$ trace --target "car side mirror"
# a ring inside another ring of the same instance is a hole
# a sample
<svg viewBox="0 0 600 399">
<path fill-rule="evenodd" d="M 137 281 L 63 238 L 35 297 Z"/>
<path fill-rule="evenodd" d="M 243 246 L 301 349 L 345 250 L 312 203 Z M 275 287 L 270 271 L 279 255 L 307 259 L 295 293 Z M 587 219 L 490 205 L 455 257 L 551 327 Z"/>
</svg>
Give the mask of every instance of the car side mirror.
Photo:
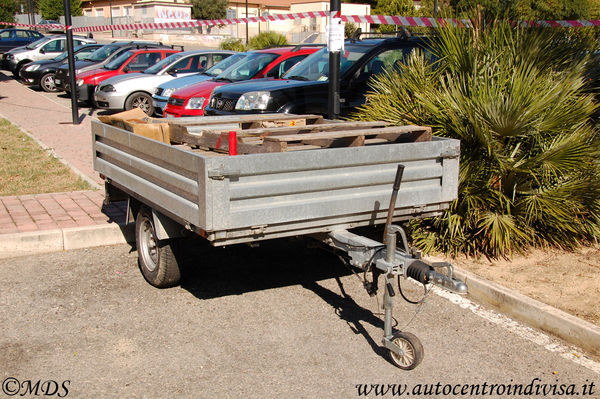
<svg viewBox="0 0 600 399">
<path fill-rule="evenodd" d="M 172 70 L 168 70 L 167 73 L 172 76 L 176 76 L 178 72 L 178 69 L 170 69 Z"/>
<path fill-rule="evenodd" d="M 123 72 L 127 73 L 130 72 L 130 68 L 129 66 L 125 66 L 123 70 Z"/>
<path fill-rule="evenodd" d="M 41 48 L 39 51 L 40 54 L 45 54 L 45 52 L 46 52 L 44 48 Z"/>
</svg>

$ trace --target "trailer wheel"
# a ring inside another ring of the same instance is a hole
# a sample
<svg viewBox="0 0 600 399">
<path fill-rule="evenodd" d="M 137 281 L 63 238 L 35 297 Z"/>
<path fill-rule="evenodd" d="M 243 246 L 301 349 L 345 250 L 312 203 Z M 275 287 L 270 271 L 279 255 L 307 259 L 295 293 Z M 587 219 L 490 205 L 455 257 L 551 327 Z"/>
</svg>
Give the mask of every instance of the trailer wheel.
<svg viewBox="0 0 600 399">
<path fill-rule="evenodd" d="M 419 339 L 414 334 L 406 332 L 395 332 L 391 341 L 402 349 L 402 353 L 396 353 L 390 350 L 390 357 L 394 364 L 401 369 L 406 370 L 411 370 L 417 367 L 423 359 L 424 355 L 423 347 Z"/>
<path fill-rule="evenodd" d="M 141 207 L 137 214 L 136 223 L 136 240 L 138 255 L 138 262 L 140 270 L 147 282 L 156 287 L 161 288 L 165 288 L 175 286 L 180 282 L 181 276 L 180 269 L 172 247 L 176 244 L 176 240 L 157 240 L 156 233 L 152 213 L 148 207 Z"/>
</svg>

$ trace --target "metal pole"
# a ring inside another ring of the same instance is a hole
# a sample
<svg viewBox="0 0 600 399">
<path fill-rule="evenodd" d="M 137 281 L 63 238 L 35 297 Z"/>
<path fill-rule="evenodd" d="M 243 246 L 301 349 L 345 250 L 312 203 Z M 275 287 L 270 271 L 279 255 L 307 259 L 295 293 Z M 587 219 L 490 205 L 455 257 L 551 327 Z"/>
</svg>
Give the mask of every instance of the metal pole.
<svg viewBox="0 0 600 399">
<path fill-rule="evenodd" d="M 434 18 L 436 18 L 437 20 L 438 14 L 438 0 L 434 0 Z"/>
<path fill-rule="evenodd" d="M 247 46 L 249 39 L 248 26 L 249 24 L 247 20 L 246 24 L 246 44 Z M 248 0 L 246 0 L 245 5 L 245 15 L 246 19 L 248 19 Z"/>
<path fill-rule="evenodd" d="M 70 79 L 71 95 L 72 116 L 73 124 L 78 126 L 79 122 L 79 117 L 77 101 L 77 91 L 75 71 L 73 36 L 71 24 L 72 24 L 71 17 L 70 0 L 63 0 L 65 14 L 66 38 L 68 57 L 69 75 Z"/>
<path fill-rule="evenodd" d="M 336 119 L 340 112 L 340 78 L 339 74 L 340 70 L 340 51 L 329 52 L 329 80 L 328 103 L 328 109 L 329 119 Z M 341 8 L 341 0 L 330 0 L 330 11 L 334 16 Z"/>
<path fill-rule="evenodd" d="M 110 22 L 111 26 L 114 25 L 113 22 L 112 5 L 112 0 L 109 0 L 109 6 L 110 18 Z M 114 29 L 111 28 L 111 37 L 114 38 Z"/>
</svg>

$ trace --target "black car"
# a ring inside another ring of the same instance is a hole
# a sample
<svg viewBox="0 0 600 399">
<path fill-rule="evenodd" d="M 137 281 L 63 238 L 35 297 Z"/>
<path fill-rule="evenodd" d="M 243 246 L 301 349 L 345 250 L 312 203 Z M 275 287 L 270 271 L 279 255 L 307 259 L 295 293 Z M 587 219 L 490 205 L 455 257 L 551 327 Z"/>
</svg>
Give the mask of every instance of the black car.
<svg viewBox="0 0 600 399">
<path fill-rule="evenodd" d="M 68 53 L 66 52 L 50 60 L 43 60 L 30 63 L 21 69 L 20 76 L 27 85 L 40 86 L 45 92 L 56 92 L 57 90 L 54 82 L 54 78 L 57 71 L 62 65 L 68 65 Z M 95 51 L 103 46 L 102 44 L 88 44 L 79 46 L 74 49 L 74 56 L 76 61 L 84 59 L 88 57 Z"/>
<path fill-rule="evenodd" d="M 94 69 L 101 68 L 125 52 L 133 48 L 171 48 L 158 42 L 130 41 L 128 42 L 114 42 L 103 46 L 82 60 L 76 61 L 75 66 L 76 75 Z M 62 65 L 57 71 L 55 77 L 55 84 L 58 91 L 70 91 L 69 82 L 69 74 L 68 65 Z"/>
<path fill-rule="evenodd" d="M 328 91 L 329 53 L 324 49 L 309 56 L 295 66 L 279 79 L 262 79 L 225 85 L 214 89 L 208 104 L 203 115 L 219 115 L 253 113 L 269 113 L 273 112 L 328 115 Z M 340 115 L 344 116 L 365 102 L 365 96 L 370 78 L 403 62 L 415 49 L 420 48 L 426 51 L 427 45 L 426 39 L 422 37 L 394 37 L 390 38 L 374 38 L 362 40 L 350 40 L 345 42 L 345 50 L 341 53 L 340 78 Z"/>
<path fill-rule="evenodd" d="M 0 53 L 3 53 L 17 47 L 25 46 L 35 41 L 44 37 L 44 35 L 36 31 L 24 29 L 18 29 L 10 28 L 0 30 Z"/>
</svg>

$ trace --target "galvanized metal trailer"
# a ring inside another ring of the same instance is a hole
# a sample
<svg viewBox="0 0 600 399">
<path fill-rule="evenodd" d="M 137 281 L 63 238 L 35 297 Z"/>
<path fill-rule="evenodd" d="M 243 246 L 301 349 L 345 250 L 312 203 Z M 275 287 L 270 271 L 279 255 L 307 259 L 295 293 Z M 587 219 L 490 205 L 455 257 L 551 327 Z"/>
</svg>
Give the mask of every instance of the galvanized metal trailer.
<svg viewBox="0 0 600 399">
<path fill-rule="evenodd" d="M 459 141 L 432 136 L 430 141 L 377 144 L 381 139 L 371 138 L 373 144 L 347 147 L 281 152 L 261 152 L 244 155 L 229 156 L 186 145 L 172 145 L 153 140 L 93 119 L 92 124 L 94 169 L 106 178 L 106 202 L 127 199 L 131 217 L 135 219 L 140 269 L 149 283 L 158 287 L 172 286 L 179 282 L 180 273 L 169 244 L 187 231 L 197 233 L 216 246 L 253 242 L 282 237 L 309 236 L 342 253 L 349 264 L 374 275 L 372 281 L 364 281 L 370 295 L 376 294 L 378 277 L 382 274 L 385 280 L 384 304 L 385 308 L 384 346 L 390 350 L 391 358 L 401 369 L 412 369 L 418 365 L 423 355 L 422 345 L 413 334 L 392 330 L 392 306 L 395 293 L 391 283 L 396 279 L 411 277 L 424 284 L 436 283 L 455 292 L 466 293 L 466 285 L 453 277 L 450 264 L 426 264 L 416 252 L 408 248 L 404 231 L 391 223 L 440 213 L 457 197 Z M 179 126 L 196 126 L 197 137 L 214 138 L 214 133 L 231 128 L 231 116 L 177 119 Z M 238 131 L 244 137 L 244 123 L 294 121 L 303 116 L 275 114 L 240 116 L 237 120 Z M 384 244 L 349 232 L 351 228 L 386 224 Z M 402 237 L 402 248 L 396 249 L 396 234 Z M 334 130 L 342 130 L 350 124 L 342 122 Z M 318 120 L 322 125 L 334 122 Z"/>
</svg>

